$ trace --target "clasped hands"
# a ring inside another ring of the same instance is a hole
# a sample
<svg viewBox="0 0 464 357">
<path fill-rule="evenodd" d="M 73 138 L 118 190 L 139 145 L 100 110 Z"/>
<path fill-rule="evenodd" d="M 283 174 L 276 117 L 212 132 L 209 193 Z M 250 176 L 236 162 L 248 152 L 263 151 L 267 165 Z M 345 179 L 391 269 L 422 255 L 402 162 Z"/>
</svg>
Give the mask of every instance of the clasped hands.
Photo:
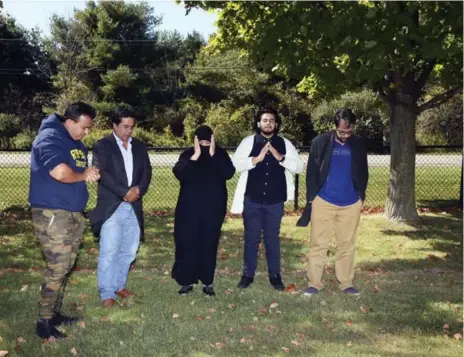
<svg viewBox="0 0 464 357">
<path fill-rule="evenodd" d="M 253 157 L 252 161 L 253 165 L 255 165 L 263 161 L 265 157 L 265 156 L 269 151 L 273 155 L 276 160 L 280 162 L 283 158 L 284 156 L 277 151 L 271 144 L 270 142 L 267 142 L 263 148 L 262 149 L 259 155 L 255 157 Z"/>
<path fill-rule="evenodd" d="M 138 186 L 133 186 L 135 187 L 131 187 L 124 197 L 123 200 L 126 202 L 134 202 L 140 198 L 140 190 Z"/>
</svg>

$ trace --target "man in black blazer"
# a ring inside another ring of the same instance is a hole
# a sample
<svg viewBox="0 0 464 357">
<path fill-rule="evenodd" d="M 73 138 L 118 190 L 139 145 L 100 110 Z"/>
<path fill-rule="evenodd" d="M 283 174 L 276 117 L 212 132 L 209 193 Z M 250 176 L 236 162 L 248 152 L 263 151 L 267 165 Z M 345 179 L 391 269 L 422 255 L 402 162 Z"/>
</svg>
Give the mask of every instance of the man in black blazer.
<svg viewBox="0 0 464 357">
<path fill-rule="evenodd" d="M 93 147 L 93 165 L 100 170 L 100 178 L 98 186 L 98 195 L 96 208 L 89 213 L 93 233 L 100 238 L 100 246 L 97 270 L 97 281 L 103 307 L 110 307 L 114 305 L 116 296 L 123 298 L 136 295 L 125 288 L 130 265 L 135 258 L 143 230 L 143 211 L 142 198 L 146 193 L 151 182 L 152 170 L 148 154 L 144 144 L 140 141 L 131 137 L 135 123 L 135 114 L 127 109 L 117 110 L 112 118 L 113 132 L 95 143 Z"/>
</svg>

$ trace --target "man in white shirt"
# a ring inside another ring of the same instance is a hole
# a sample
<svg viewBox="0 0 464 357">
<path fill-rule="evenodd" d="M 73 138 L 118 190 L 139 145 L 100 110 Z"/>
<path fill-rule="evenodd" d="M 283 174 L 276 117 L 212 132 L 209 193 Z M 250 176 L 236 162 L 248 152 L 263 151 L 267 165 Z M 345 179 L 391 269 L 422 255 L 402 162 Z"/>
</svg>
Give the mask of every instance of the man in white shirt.
<svg viewBox="0 0 464 357">
<path fill-rule="evenodd" d="M 284 211 L 284 203 L 294 199 L 294 186 L 293 175 L 303 172 L 304 164 L 296 149 L 290 141 L 283 137 L 278 135 L 281 125 L 281 121 L 277 111 L 270 107 L 261 109 L 257 114 L 253 127 L 256 133 L 243 139 L 236 151 L 232 160 L 235 167 L 240 176 L 235 193 L 231 213 L 242 213 L 244 222 L 244 258 L 243 275 L 237 287 L 246 288 L 253 282 L 257 264 L 259 244 L 262 238 L 265 245 L 269 279 L 272 286 L 277 290 L 282 291 L 285 287 L 280 274 L 280 226 Z"/>
<path fill-rule="evenodd" d="M 147 151 L 144 144 L 140 141 L 131 137 L 135 123 L 135 114 L 127 109 L 116 111 L 112 119 L 113 133 L 95 143 L 93 150 L 93 162 L 95 167 L 99 168 L 101 177 L 99 182 L 97 206 L 89 215 L 95 236 L 100 237 L 100 246 L 97 270 L 97 281 L 103 307 L 110 307 L 114 305 L 116 297 L 125 298 L 136 295 L 125 287 L 130 265 L 134 261 L 143 231 L 143 215 L 142 198 L 146 193 L 151 182 L 152 170 Z"/>
</svg>

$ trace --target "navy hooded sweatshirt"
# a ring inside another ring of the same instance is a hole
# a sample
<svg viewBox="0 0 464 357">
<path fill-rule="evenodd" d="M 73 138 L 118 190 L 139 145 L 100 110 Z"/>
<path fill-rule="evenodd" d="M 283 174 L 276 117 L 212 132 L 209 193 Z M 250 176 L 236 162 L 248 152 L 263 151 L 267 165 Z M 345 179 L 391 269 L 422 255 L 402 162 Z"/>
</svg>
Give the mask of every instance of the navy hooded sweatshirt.
<svg viewBox="0 0 464 357">
<path fill-rule="evenodd" d="M 42 121 L 39 132 L 32 145 L 31 160 L 31 175 L 29 195 L 29 202 L 31 206 L 37 208 L 60 209 L 75 212 L 82 212 L 87 204 L 88 198 L 88 193 L 85 181 L 73 183 L 63 183 L 56 180 L 50 175 L 50 171 L 60 164 L 65 163 L 76 172 L 84 172 L 87 166 L 87 150 L 82 142 L 74 140 L 69 134 L 57 114 L 53 114 Z"/>
</svg>

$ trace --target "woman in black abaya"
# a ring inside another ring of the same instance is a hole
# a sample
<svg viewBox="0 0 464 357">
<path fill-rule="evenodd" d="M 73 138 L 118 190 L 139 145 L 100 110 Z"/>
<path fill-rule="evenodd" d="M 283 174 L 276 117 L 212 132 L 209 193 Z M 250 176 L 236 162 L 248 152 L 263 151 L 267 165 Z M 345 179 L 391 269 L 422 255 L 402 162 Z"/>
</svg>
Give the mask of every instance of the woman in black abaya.
<svg viewBox="0 0 464 357">
<path fill-rule="evenodd" d="M 193 290 L 193 285 L 200 280 L 203 284 L 203 292 L 210 297 L 215 295 L 213 284 L 219 238 L 227 207 L 227 194 L 226 181 L 234 175 L 235 169 L 227 152 L 215 144 L 213 132 L 208 126 L 202 125 L 195 131 L 194 147 L 188 149 L 182 153 L 173 169 L 174 174 L 180 182 L 180 192 L 175 212 L 175 225 L 174 229 L 175 249 L 175 261 L 172 271 L 172 276 L 181 287 L 178 294 L 186 294 Z"/>
</svg>

